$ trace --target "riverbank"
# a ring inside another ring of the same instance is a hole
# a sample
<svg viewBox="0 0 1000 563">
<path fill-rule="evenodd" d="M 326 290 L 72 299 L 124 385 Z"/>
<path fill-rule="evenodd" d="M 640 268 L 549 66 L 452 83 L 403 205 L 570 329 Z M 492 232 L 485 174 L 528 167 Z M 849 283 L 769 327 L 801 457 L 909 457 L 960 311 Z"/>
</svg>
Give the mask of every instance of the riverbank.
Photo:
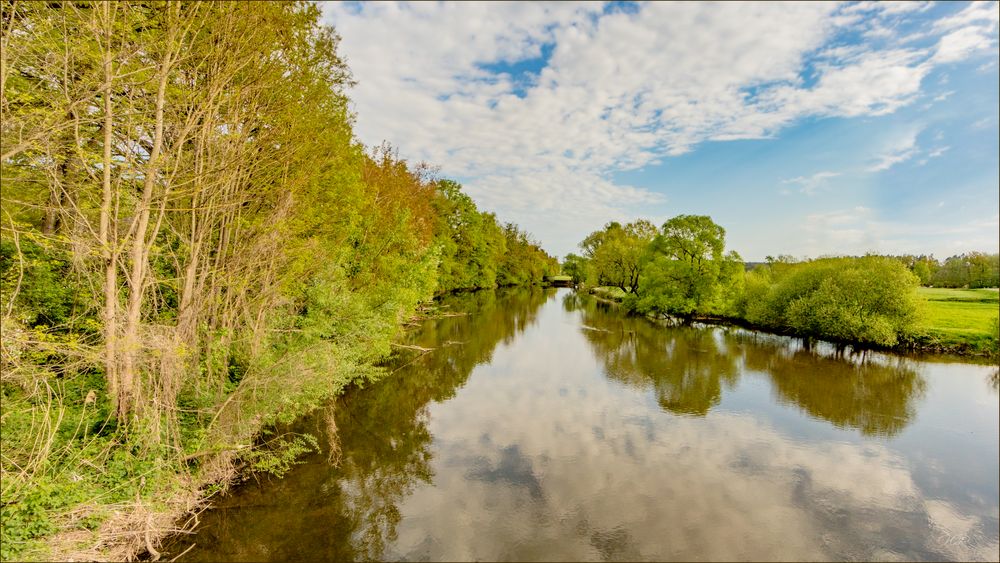
<svg viewBox="0 0 1000 563">
<path fill-rule="evenodd" d="M 921 328 L 923 332 L 914 344 L 919 349 L 930 352 L 957 353 L 967 355 L 996 355 L 997 347 L 998 315 L 1000 315 L 1000 293 L 996 288 L 988 289 L 957 289 L 920 287 L 917 294 L 924 299 L 923 321 Z"/>
<path fill-rule="evenodd" d="M 358 383 L 365 387 L 392 372 L 389 366 L 397 354 L 420 356 L 430 351 L 407 344 L 406 329 L 428 320 L 466 316 L 436 301 L 424 304 L 399 317 L 392 343 L 384 347 L 395 352 L 363 364 L 340 361 L 336 372 L 323 377 L 324 384 L 284 394 L 285 400 L 273 403 L 275 408 L 244 420 L 238 425 L 210 424 L 217 419 L 210 415 L 201 422 L 186 414 L 180 421 L 179 431 L 186 441 L 211 431 L 217 447 L 167 454 L 144 445 L 134 436 L 115 431 L 106 414 L 112 408 L 105 392 L 91 393 L 103 383 L 99 373 L 67 380 L 54 430 L 81 429 L 82 436 L 55 438 L 55 454 L 48 457 L 46 474 L 37 473 L 26 496 L 4 504 L 4 561 L 45 561 L 58 560 L 119 561 L 158 558 L 165 538 L 187 533 L 197 522 L 197 514 L 212 503 L 214 498 L 251 475 L 268 474 L 280 476 L 305 455 L 317 450 L 315 437 L 287 431 L 286 423 L 299 419 Z M 4 429 L 21 429 L 19 412 L 29 400 L 7 385 L 4 389 Z M 491 290 L 456 292 L 449 300 L 480 300 L 494 294 Z M 332 358 L 352 357 L 355 353 L 348 344 L 326 350 Z M 235 388 L 219 410 L 224 421 L 226 406 L 241 402 Z M 17 445 L 16 435 L 4 434 L 4 455 Z M 179 403 L 184 411 L 194 410 L 186 398 Z M 323 440 L 336 440 L 335 431 Z M 517 287 L 501 291 L 520 291 Z"/>
<path fill-rule="evenodd" d="M 1000 304 L 997 289 L 956 289 L 918 288 L 918 295 L 924 299 L 924 308 L 921 312 L 922 321 L 915 333 L 894 346 L 888 347 L 852 342 L 841 343 L 857 348 L 906 353 L 942 354 L 974 358 L 988 358 L 997 361 L 1000 344 L 997 339 L 997 321 Z M 793 331 L 779 331 L 751 323 L 742 318 L 706 315 L 695 315 L 691 321 L 713 324 L 732 325 L 747 329 L 786 336 L 803 337 Z M 618 287 L 594 287 L 587 290 L 590 295 L 605 302 L 621 304 L 627 294 Z"/>
</svg>

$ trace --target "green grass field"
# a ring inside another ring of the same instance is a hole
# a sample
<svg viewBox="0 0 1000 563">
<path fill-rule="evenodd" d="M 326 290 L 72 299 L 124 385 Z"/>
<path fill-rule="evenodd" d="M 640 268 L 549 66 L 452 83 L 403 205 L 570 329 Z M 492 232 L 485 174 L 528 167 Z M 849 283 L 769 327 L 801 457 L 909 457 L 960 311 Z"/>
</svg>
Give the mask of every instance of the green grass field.
<svg viewBox="0 0 1000 563">
<path fill-rule="evenodd" d="M 974 351 L 987 351 L 997 346 L 994 342 L 1000 310 L 1000 292 L 996 289 L 965 289 L 919 288 L 918 294 L 925 299 L 922 327 L 932 341 L 944 347 L 967 347 Z"/>
</svg>

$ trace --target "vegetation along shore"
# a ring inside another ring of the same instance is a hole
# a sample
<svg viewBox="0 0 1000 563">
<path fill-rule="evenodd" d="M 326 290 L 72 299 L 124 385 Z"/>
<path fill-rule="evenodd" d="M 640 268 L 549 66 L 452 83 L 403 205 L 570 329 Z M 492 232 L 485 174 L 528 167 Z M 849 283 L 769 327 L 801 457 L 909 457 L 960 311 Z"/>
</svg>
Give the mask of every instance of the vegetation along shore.
<svg viewBox="0 0 1000 563">
<path fill-rule="evenodd" d="M 863 347 L 997 357 L 1000 338 L 1000 302 L 996 288 L 1000 277 L 1000 254 L 973 253 L 951 257 L 942 264 L 927 256 L 894 256 L 828 257 L 805 261 L 782 255 L 747 269 L 738 254 L 725 251 L 725 230 L 706 216 L 681 216 L 671 219 L 659 228 L 644 219 L 623 225 L 613 221 L 580 243 L 583 255 L 568 255 L 563 268 L 575 281 L 600 298 L 620 303 L 629 311 L 656 317 L 672 317 L 682 321 L 715 320 L 778 333 L 826 340 Z"/>
<path fill-rule="evenodd" d="M 569 255 L 562 264 L 523 229 L 479 208 L 459 183 L 440 176 L 432 165 L 405 161 L 388 143 L 366 147 L 357 138 L 347 92 L 354 82 L 333 29 L 321 23 L 320 7 L 308 2 L 123 3 L 2 3 L 2 213 L 0 217 L 0 375 L 2 447 L 0 462 L 0 560 L 125 560 L 158 556 L 162 538 L 192 525 L 188 516 L 249 471 L 281 474 L 318 443 L 313 436 L 276 430 L 342 393 L 380 379 L 405 324 L 432 309 L 435 296 L 464 290 L 545 284 L 589 286 L 635 313 L 660 317 L 735 319 L 766 330 L 882 348 L 997 354 L 997 290 L 998 271 L 997 255 L 962 255 L 940 264 L 928 257 L 861 256 L 794 260 L 783 256 L 748 270 L 739 254 L 726 250 L 725 230 L 705 215 L 680 215 L 660 226 L 645 221 L 610 223 L 581 242 L 582 255 Z"/>
<path fill-rule="evenodd" d="M 240 468 L 281 473 L 300 453 L 313 447 L 311 436 L 273 434 L 274 424 L 296 418 L 348 386 L 377 379 L 403 322 L 437 293 L 460 289 L 541 283 L 544 274 L 558 274 L 558 262 L 517 226 L 478 209 L 459 184 L 436 176 L 427 165 L 404 162 L 388 145 L 366 148 L 355 139 L 345 89 L 353 83 L 332 28 L 321 25 L 319 8 L 309 3 L 107 3 L 55 5 L 18 2 L 3 7 L 3 217 L 0 274 L 2 286 L 2 559 L 127 559 L 157 552 L 158 541 L 202 501 L 231 482 Z"/>
</svg>

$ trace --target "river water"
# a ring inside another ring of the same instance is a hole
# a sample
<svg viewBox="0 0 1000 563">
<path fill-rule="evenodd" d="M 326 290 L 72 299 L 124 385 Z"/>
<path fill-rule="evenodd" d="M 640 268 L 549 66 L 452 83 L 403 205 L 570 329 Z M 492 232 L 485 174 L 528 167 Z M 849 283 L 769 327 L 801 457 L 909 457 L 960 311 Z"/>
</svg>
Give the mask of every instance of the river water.
<svg viewBox="0 0 1000 563">
<path fill-rule="evenodd" d="M 806 348 L 800 340 L 723 327 L 669 327 L 621 314 L 617 309 L 566 289 L 520 289 L 470 293 L 445 299 L 445 310 L 469 314 L 428 321 L 408 332 L 406 342 L 435 350 L 424 354 L 404 349 L 388 377 L 362 390 L 354 390 L 301 423 L 297 429 L 319 437 L 324 450 L 308 457 L 281 479 L 260 477 L 238 487 L 203 514 L 196 533 L 170 547 L 168 559 L 194 544 L 182 561 L 344 560 L 998 560 L 1000 510 L 997 376 L 996 367 L 883 354 L 843 354 L 824 344 Z"/>
</svg>

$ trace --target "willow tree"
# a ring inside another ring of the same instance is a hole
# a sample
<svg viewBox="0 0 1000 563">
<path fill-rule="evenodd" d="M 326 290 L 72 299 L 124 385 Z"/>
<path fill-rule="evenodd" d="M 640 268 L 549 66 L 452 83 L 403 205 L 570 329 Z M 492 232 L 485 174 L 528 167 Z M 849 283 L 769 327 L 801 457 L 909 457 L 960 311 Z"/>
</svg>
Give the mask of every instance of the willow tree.
<svg viewBox="0 0 1000 563">
<path fill-rule="evenodd" d="M 641 270 L 648 247 L 658 233 L 656 227 L 647 220 L 638 220 L 622 225 L 617 222 L 610 222 L 602 230 L 592 233 L 581 243 L 581 247 L 588 258 L 592 274 L 592 284 L 617 287 L 628 293 L 635 293 L 638 289 Z"/>
<path fill-rule="evenodd" d="M 706 216 L 680 215 L 665 222 L 660 232 L 650 245 L 648 257 L 642 271 L 642 278 L 635 307 L 642 312 L 690 317 L 697 313 L 716 313 L 722 307 L 724 298 L 736 298 L 734 287 L 743 275 L 743 261 L 736 252 L 725 253 L 725 230 Z"/>
</svg>

